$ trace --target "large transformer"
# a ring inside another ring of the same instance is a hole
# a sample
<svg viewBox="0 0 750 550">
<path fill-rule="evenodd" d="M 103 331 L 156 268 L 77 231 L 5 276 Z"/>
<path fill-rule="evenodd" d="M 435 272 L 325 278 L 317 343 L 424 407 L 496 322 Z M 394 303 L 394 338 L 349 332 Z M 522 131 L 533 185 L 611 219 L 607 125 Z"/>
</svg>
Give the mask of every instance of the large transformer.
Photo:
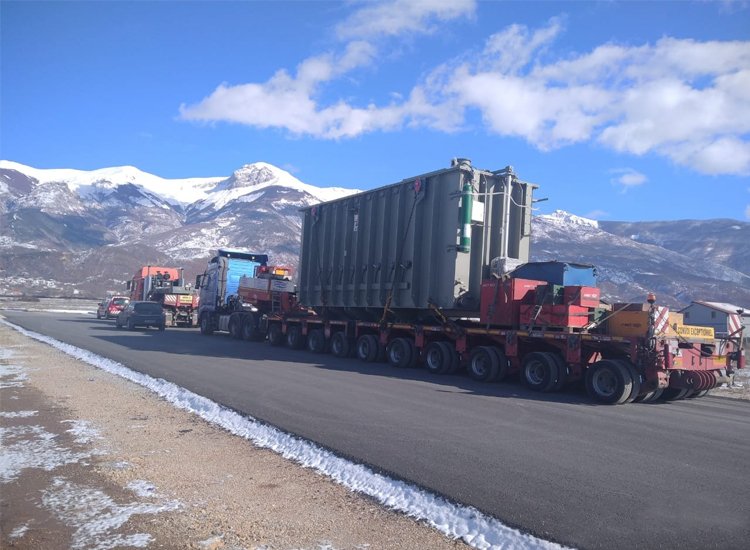
<svg viewBox="0 0 750 550">
<path fill-rule="evenodd" d="M 537 186 L 518 180 L 511 167 L 496 171 L 478 170 L 467 159 L 454 159 L 449 168 L 406 179 L 398 183 L 303 209 L 303 231 L 299 270 L 299 295 L 301 304 L 330 315 L 381 319 L 386 309 L 401 319 L 416 319 L 431 314 L 436 310 L 447 316 L 467 315 L 479 311 L 482 280 L 490 278 L 492 266 L 516 265 L 529 260 L 533 191 Z"/>
</svg>

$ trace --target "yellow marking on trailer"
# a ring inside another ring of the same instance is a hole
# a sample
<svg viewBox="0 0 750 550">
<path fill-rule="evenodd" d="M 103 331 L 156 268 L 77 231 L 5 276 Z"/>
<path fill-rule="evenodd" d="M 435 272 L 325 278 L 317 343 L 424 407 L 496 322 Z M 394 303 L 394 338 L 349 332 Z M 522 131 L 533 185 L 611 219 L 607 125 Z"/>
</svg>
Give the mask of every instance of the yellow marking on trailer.
<svg viewBox="0 0 750 550">
<path fill-rule="evenodd" d="M 674 329 L 677 335 L 684 338 L 692 338 L 713 340 L 715 338 L 714 329 L 711 327 L 684 325 L 674 325 Z"/>
</svg>

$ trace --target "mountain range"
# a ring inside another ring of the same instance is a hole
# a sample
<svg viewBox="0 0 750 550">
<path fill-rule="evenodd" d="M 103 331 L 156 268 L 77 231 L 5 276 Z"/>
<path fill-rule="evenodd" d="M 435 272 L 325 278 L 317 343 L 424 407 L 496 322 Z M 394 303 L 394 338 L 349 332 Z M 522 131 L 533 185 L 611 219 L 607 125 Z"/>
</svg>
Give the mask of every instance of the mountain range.
<svg viewBox="0 0 750 550">
<path fill-rule="evenodd" d="M 188 281 L 204 269 L 206 261 L 219 246 L 267 252 L 274 263 L 296 267 L 301 227 L 299 208 L 356 193 L 355 189 L 317 187 L 304 183 L 280 168 L 260 161 L 240 167 L 230 177 L 165 179 L 129 166 L 87 171 L 64 169 L 38 169 L 9 161 L 0 161 L 0 295 L 101 296 L 107 291 L 124 290 L 126 282 L 140 265 L 176 265 L 184 267 Z M 603 294 L 609 301 L 643 301 L 648 291 L 656 292 L 660 303 L 678 307 L 698 299 L 733 303 L 750 309 L 750 223 L 728 219 L 639 222 L 595 221 L 561 211 L 533 217 L 532 259 L 569 261 L 596 265 Z"/>
</svg>

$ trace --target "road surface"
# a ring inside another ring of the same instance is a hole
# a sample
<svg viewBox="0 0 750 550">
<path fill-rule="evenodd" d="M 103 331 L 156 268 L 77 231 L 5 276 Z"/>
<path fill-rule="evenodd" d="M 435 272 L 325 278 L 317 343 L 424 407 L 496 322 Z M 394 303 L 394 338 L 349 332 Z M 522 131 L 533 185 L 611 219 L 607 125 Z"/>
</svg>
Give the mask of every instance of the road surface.
<svg viewBox="0 0 750 550">
<path fill-rule="evenodd" d="M 519 529 L 566 545 L 590 549 L 637 548 L 745 548 L 750 534 L 750 402 L 711 397 L 668 403 L 605 406 L 592 403 L 581 393 L 543 395 L 531 392 L 516 383 L 481 384 L 461 375 L 437 376 L 420 369 L 403 371 L 388 366 L 233 340 L 224 335 L 202 336 L 194 329 L 118 331 L 113 322 L 66 314 L 6 311 L 2 314 L 11 322 L 116 360 L 135 370 L 170 381 L 231 408 L 318 443 L 346 457 L 477 508 Z"/>
</svg>

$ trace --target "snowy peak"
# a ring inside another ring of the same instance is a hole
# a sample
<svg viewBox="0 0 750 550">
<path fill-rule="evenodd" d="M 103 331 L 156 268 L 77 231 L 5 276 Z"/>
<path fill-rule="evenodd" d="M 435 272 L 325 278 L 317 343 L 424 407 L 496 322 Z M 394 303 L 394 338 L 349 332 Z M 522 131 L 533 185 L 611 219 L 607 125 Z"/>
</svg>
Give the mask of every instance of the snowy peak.
<svg viewBox="0 0 750 550">
<path fill-rule="evenodd" d="M 233 173 L 231 177 L 225 182 L 227 189 L 230 189 L 255 186 L 266 183 L 279 182 L 285 180 L 296 179 L 287 172 L 265 163 L 257 162 L 258 163 L 244 165 Z"/>
<path fill-rule="evenodd" d="M 537 216 L 537 219 L 548 223 L 554 225 L 576 229 L 588 228 L 599 229 L 599 222 L 594 220 L 578 216 L 562 210 L 556 210 L 551 214 Z"/>
</svg>

